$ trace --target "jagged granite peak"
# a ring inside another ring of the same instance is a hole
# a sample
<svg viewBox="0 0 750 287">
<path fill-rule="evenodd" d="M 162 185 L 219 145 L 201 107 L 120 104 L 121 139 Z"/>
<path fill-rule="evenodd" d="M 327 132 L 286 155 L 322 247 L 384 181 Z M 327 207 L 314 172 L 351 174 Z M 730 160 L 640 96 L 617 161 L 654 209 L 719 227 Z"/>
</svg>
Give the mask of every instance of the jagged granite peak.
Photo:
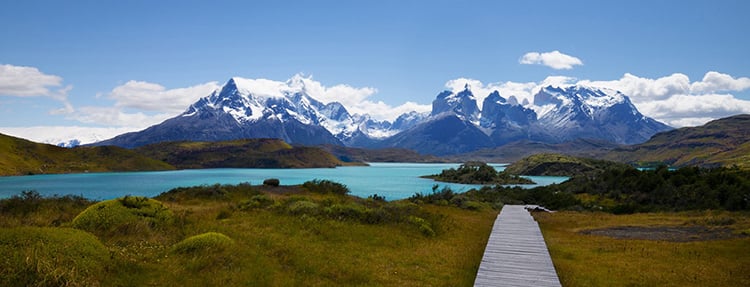
<svg viewBox="0 0 750 287">
<path fill-rule="evenodd" d="M 472 122 L 478 122 L 480 110 L 477 105 L 476 99 L 471 90 L 469 85 L 467 83 L 461 92 L 455 93 L 446 90 L 440 93 L 433 102 L 431 115 L 435 116 L 446 112 L 453 113 L 461 117 L 463 117 Z"/>
<path fill-rule="evenodd" d="M 428 118 L 424 121 L 404 131 L 386 139 L 378 143 L 374 147 L 384 148 L 395 147 L 411 149 L 422 154 L 441 155 L 445 155 L 461 153 L 494 146 L 491 139 L 475 125 L 457 114 L 445 112 Z"/>
<path fill-rule="evenodd" d="M 527 126 L 532 123 L 536 122 L 537 116 L 535 112 L 530 109 L 517 104 L 512 103 L 501 96 L 498 91 L 493 91 L 483 102 L 483 108 L 481 112 L 481 117 L 480 126 L 487 128 L 496 128 L 500 127 L 511 128 L 522 128 Z"/>
<path fill-rule="evenodd" d="M 537 130 L 536 126 L 537 118 L 536 114 L 533 110 L 517 104 L 517 101 L 512 102 L 502 97 L 498 91 L 494 91 L 484 99 L 481 114 L 480 126 L 492 139 L 496 145 L 502 145 L 514 141 L 531 139 L 533 132 Z"/>
</svg>

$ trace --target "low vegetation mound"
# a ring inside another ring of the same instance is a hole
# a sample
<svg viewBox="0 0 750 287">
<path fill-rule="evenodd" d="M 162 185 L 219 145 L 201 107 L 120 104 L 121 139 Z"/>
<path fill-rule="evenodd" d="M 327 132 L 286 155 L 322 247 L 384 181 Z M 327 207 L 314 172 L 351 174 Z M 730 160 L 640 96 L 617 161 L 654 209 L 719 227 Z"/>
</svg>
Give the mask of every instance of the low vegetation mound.
<svg viewBox="0 0 750 287">
<path fill-rule="evenodd" d="M 513 163 L 505 168 L 505 172 L 517 175 L 544 176 L 567 176 L 569 177 L 590 175 L 598 173 L 610 168 L 624 168 L 628 165 L 609 161 L 580 158 L 559 154 L 549 154 L 545 153 L 529 156 Z"/>
<path fill-rule="evenodd" d="M 80 230 L 65 228 L 20 227 L 0 229 L 0 253 L 3 257 L 0 261 L 0 286 L 98 286 L 100 278 L 109 259 L 109 251 L 94 235 Z"/>
<path fill-rule="evenodd" d="M 333 154 L 343 161 L 349 163 L 356 163 L 375 162 L 416 162 L 427 163 L 446 162 L 445 159 L 430 155 L 423 155 L 409 149 L 394 148 L 370 149 L 358 148 L 327 144 L 320 147 Z"/>
<path fill-rule="evenodd" d="M 234 240 L 224 234 L 216 232 L 208 232 L 205 233 L 189 237 L 173 245 L 171 252 L 179 254 L 191 254 L 203 252 L 215 252 L 224 251 L 234 245 Z"/>
<path fill-rule="evenodd" d="M 509 172 L 497 172 L 494 168 L 483 162 L 468 162 L 459 166 L 458 169 L 452 168 L 443 170 L 440 174 L 435 175 L 423 176 L 423 178 L 430 178 L 437 181 L 458 183 L 467 184 L 535 184 L 532 180 L 508 173 Z"/>
<path fill-rule="evenodd" d="M 301 186 L 311 192 L 318 193 L 330 193 L 342 195 L 348 194 L 350 191 L 346 185 L 328 180 L 322 180 L 317 179 L 306 182 Z"/>
<path fill-rule="evenodd" d="M 72 224 L 73 227 L 91 232 L 97 234 L 108 234 L 116 232 L 129 233 L 161 228 L 166 226 L 173 221 L 173 213 L 160 202 L 156 200 L 144 197 L 130 196 L 125 197 L 111 200 L 103 201 L 90 206 L 73 219 Z"/>
<path fill-rule="evenodd" d="M 213 142 L 190 142 L 186 141 L 157 143 L 137 148 L 136 151 L 146 156 L 161 160 L 181 169 L 214 168 L 314 168 L 342 166 L 344 163 L 330 153 L 320 148 L 314 147 L 294 147 L 279 139 L 244 139 L 240 140 Z"/>
<path fill-rule="evenodd" d="M 213 200 L 226 201 L 241 197 L 250 196 L 260 194 L 260 192 L 248 182 L 244 182 L 235 185 L 225 184 L 204 185 L 188 187 L 178 187 L 162 193 L 155 197 L 155 199 L 167 202 L 178 202 L 208 200 Z"/>
<path fill-rule="evenodd" d="M 94 172 L 119 171 L 138 171 L 171 170 L 175 168 L 164 162 L 140 155 L 135 152 L 123 148 L 110 146 L 98 147 L 85 147 L 65 148 L 47 144 L 37 143 L 22 139 L 0 134 L 0 176 L 42 174 Z"/>
</svg>

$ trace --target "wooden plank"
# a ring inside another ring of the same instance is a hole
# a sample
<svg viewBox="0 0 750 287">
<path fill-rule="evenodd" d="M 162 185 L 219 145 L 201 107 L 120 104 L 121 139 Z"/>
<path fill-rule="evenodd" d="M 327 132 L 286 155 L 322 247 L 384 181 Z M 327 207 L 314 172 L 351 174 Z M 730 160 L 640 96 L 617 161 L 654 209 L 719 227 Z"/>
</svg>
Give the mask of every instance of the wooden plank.
<svg viewBox="0 0 750 287">
<path fill-rule="evenodd" d="M 542 287 L 551 286 L 561 286 L 560 282 L 538 225 L 531 215 L 521 205 L 505 205 L 495 222 L 474 282 L 474 286 L 538 286 Z"/>
</svg>

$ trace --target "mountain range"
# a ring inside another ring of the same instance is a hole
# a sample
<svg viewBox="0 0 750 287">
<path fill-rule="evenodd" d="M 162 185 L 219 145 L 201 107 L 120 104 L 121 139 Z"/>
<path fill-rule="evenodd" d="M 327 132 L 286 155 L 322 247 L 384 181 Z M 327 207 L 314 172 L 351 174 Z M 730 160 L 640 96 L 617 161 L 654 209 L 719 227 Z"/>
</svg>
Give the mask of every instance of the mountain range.
<svg viewBox="0 0 750 287">
<path fill-rule="evenodd" d="M 451 155 L 496 147 L 523 140 L 554 144 L 583 138 L 608 141 L 617 144 L 631 144 L 642 143 L 658 132 L 670 130 L 669 126 L 642 115 L 625 95 L 617 91 L 600 88 L 580 86 L 559 87 L 547 86 L 534 95 L 533 103 L 521 103 L 513 96 L 506 98 L 496 91 L 485 97 L 480 110 L 477 99 L 468 84 L 459 92 L 446 91 L 440 92 L 432 103 L 432 111 L 428 113 L 409 112 L 400 116 L 392 122 L 375 120 L 366 114 L 352 114 L 339 102 L 324 103 L 310 96 L 302 76 L 296 76 L 274 89 L 260 88 L 251 80 L 236 77 L 231 79 L 220 89 L 192 104 L 182 114 L 138 132 L 126 133 L 94 145 L 113 145 L 130 148 L 166 141 L 215 141 L 248 138 L 278 138 L 295 145 L 338 145 L 367 148 L 402 148 L 433 155 Z"/>
</svg>

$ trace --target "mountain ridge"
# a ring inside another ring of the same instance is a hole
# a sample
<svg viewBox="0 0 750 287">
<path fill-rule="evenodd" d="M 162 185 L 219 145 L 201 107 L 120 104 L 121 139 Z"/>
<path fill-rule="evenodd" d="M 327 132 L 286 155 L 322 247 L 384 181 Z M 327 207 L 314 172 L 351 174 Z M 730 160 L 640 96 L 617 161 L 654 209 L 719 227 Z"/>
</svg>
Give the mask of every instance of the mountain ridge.
<svg viewBox="0 0 750 287">
<path fill-rule="evenodd" d="M 656 134 L 646 142 L 634 145 L 615 148 L 603 158 L 639 165 L 665 164 L 678 167 L 689 166 L 702 166 L 707 167 L 736 165 L 742 168 L 750 168 L 750 114 L 741 114 L 712 121 L 702 126 L 682 128 Z"/>
<path fill-rule="evenodd" d="M 220 89 L 190 105 L 182 114 L 141 131 L 120 135 L 93 145 L 115 145 L 130 148 L 165 141 L 213 141 L 249 138 L 278 138 L 295 145 L 339 145 L 364 148 L 407 148 L 422 154 L 451 155 L 500 146 L 516 141 L 527 140 L 554 144 L 582 138 L 600 139 L 622 144 L 641 143 L 654 134 L 671 128 L 641 114 L 625 95 L 616 91 L 580 86 L 558 87 L 546 86 L 534 95 L 534 103 L 519 104 L 515 97 L 504 98 L 497 90 L 492 92 L 484 99 L 481 110 L 468 83 L 461 92 L 444 91 L 435 96 L 430 114 L 413 112 L 403 113 L 394 122 L 374 120 L 367 114 L 350 114 L 344 105 L 338 102 L 324 103 L 314 98 L 308 93 L 304 78 L 298 75 L 284 83 L 277 82 L 269 87 L 264 81 L 233 77 Z"/>
</svg>

